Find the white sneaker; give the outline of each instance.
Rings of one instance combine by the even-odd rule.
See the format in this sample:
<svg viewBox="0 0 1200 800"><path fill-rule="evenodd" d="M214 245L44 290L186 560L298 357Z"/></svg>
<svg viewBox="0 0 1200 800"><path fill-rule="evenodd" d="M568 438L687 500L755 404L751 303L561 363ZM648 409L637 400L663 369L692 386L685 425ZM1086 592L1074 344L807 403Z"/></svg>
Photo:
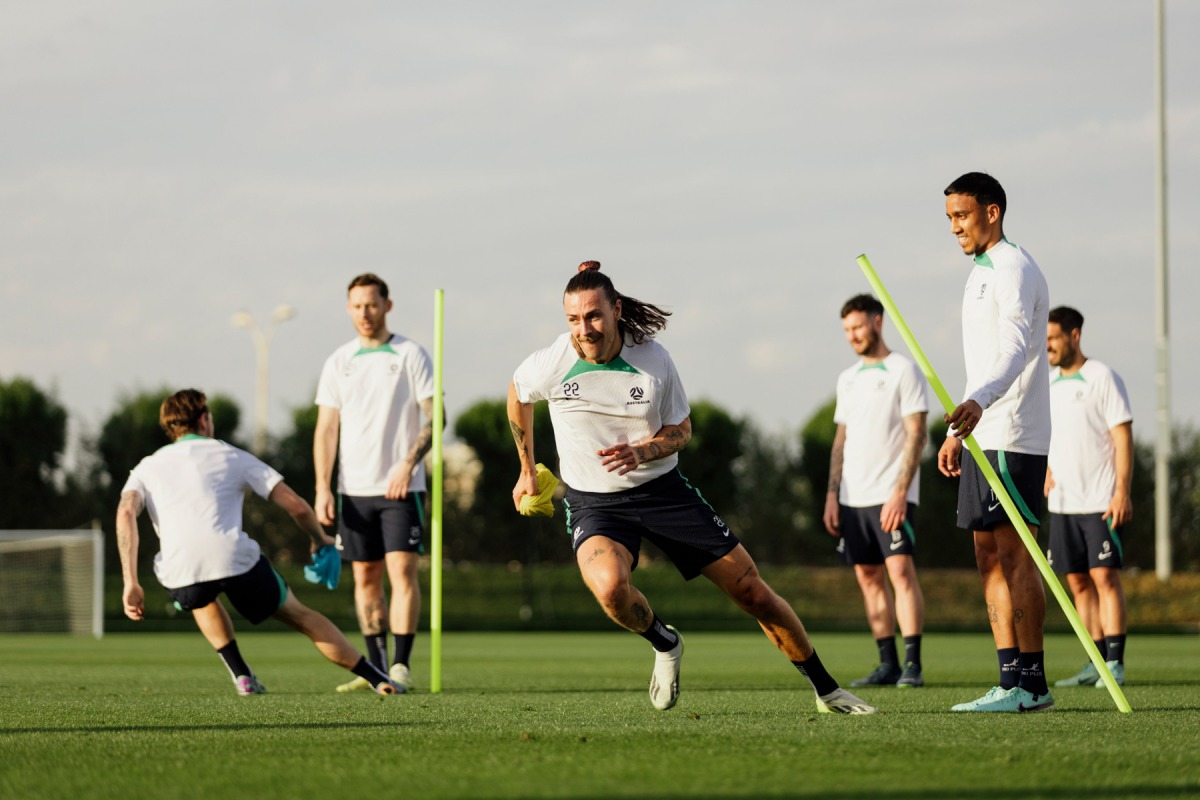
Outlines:
<svg viewBox="0 0 1200 800"><path fill-rule="evenodd" d="M361 691L374 691L371 683L364 678L356 676L353 680L335 687L338 693L345 693Z"/></svg>
<svg viewBox="0 0 1200 800"><path fill-rule="evenodd" d="M1124 664L1114 660L1115 661L1107 661L1106 665L1112 674L1118 686L1124 686ZM1105 688L1104 677L1099 677L1095 684L1096 688Z"/></svg>
<svg viewBox="0 0 1200 800"><path fill-rule="evenodd" d="M845 690L838 688L828 694L817 696L816 705L819 713L833 713L859 715L878 713L878 709Z"/></svg>
<svg viewBox="0 0 1200 800"><path fill-rule="evenodd" d="M263 694L267 693L266 689L253 674L246 676L239 676L234 681L236 689L239 695L244 696Z"/></svg>
<svg viewBox="0 0 1200 800"><path fill-rule="evenodd" d="M409 666L397 663L392 665L389 671L389 678L395 688L397 693L404 694L411 690L412 684Z"/></svg>
<svg viewBox="0 0 1200 800"><path fill-rule="evenodd" d="M655 664L649 687L649 694L653 707L659 710L668 710L674 706L678 700L680 667L684 646L682 637L672 625L664 626L676 635L678 640L676 646L666 652L656 651Z"/></svg>

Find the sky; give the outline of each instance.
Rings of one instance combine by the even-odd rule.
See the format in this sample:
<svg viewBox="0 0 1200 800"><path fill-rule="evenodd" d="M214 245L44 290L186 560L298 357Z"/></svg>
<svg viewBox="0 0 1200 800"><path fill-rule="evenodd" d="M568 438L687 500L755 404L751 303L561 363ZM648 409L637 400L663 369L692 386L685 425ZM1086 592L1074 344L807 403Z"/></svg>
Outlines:
<svg viewBox="0 0 1200 800"><path fill-rule="evenodd" d="M939 2L445 2L24 2L0 0L0 378L29 377L69 409L75 435L94 433L123 395L164 385L230 395L243 406L243 437L251 438L256 379L254 342L230 318L245 310L266 326L276 306L290 304L297 315L278 327L270 352L270 428L285 434L291 409L311 403L323 359L355 335L345 311L345 286L356 273L375 271L392 285L391 328L433 348L434 292L445 290L445 386L448 420L477 400L502 398L516 364L565 329L560 293L581 260L599 259L619 291L674 312L660 340L673 355L691 399L708 399L770 432L791 433L832 396L837 373L855 359L841 332L840 304L868 287L854 259L867 253L952 396L962 395L961 295L970 264L948 231L942 189L963 171L990 171L1008 190L1005 233L1034 256L1048 279L1052 305L1071 304L1086 316L1082 349L1125 376L1139 440L1153 441L1155 403L1155 208L1154 3L1037 0L949 6ZM1200 279L1186 258L1200 242L1200 67L1200 3L1166 2L1172 410L1176 422L1200 424L1200 372L1190 351L1200 339ZM904 346L889 323L884 337L895 350Z"/></svg>

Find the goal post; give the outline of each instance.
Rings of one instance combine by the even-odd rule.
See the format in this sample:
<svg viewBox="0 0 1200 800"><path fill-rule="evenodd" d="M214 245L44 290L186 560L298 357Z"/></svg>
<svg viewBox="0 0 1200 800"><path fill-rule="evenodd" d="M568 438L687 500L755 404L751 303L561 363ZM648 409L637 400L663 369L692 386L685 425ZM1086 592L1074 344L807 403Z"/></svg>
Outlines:
<svg viewBox="0 0 1200 800"><path fill-rule="evenodd" d="M103 637L103 601L104 559L103 536L99 529L87 530L0 530L0 632L60 632Z"/></svg>

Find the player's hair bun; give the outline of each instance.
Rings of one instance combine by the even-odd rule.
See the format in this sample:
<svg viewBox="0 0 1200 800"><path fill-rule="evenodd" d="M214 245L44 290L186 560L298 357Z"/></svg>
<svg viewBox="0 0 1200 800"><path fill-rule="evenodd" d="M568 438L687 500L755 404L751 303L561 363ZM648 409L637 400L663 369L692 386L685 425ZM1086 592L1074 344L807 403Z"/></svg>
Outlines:
<svg viewBox="0 0 1200 800"><path fill-rule="evenodd" d="M579 266L577 271L581 272L591 270L599 271L601 267L601 263L598 261L590 260L582 262Z"/></svg>

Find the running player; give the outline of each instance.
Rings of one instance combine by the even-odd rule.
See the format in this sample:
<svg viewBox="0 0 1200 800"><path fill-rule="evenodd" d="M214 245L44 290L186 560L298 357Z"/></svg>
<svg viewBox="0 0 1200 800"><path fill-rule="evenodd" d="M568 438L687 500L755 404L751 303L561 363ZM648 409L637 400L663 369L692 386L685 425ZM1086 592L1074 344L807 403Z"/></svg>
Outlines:
<svg viewBox="0 0 1200 800"><path fill-rule="evenodd" d="M973 458L962 456L964 438L972 433L1036 538L1050 439L1048 363L1041 335L1048 321L1048 289L1044 276L1028 252L1006 240L1002 229L1007 197L998 180L984 173L967 173L944 189L946 214L961 250L974 260L962 299L962 322L967 381L964 401L944 418L952 427L938 454L939 471L948 476L959 476L958 527L973 531L975 552L1000 668L1000 682L979 699L953 706L955 711L1044 711L1055 707L1045 680L1043 635L1046 601L1041 577L1032 557Z"/></svg>
<svg viewBox="0 0 1200 800"><path fill-rule="evenodd" d="M1047 346L1051 368L1050 393L1053 428L1045 488L1050 514L1050 542L1046 559L1061 573L1065 572L1074 598L1075 607L1118 684L1123 685L1126 626L1125 599L1119 571L1123 564L1121 527L1132 519L1130 493L1133 465L1132 413L1123 381L1109 366L1083 355L1080 345L1083 316L1073 308L1062 306L1049 311ZM1078 674L1056 682L1056 686L1102 685L1103 681L1090 660Z"/></svg>
<svg viewBox="0 0 1200 800"><path fill-rule="evenodd" d="M646 638L657 653L649 690L652 706L663 711L677 704L683 640L676 629L663 621L631 581L643 538L657 544L687 580L703 574L757 621L772 641L812 683L819 712L869 715L877 709L839 687L822 665L793 609L762 580L751 557L722 519L677 470L678 454L691 438L690 407L670 355L652 337L666 326L668 312L617 292L597 261L584 262L565 288L563 304L569 329L550 346L534 353L517 368L508 392L508 414L522 467L512 497L519 510L521 496L538 494L532 431L533 403L548 400L564 483L567 524L583 579L606 613L615 623Z"/></svg>
<svg viewBox="0 0 1200 800"><path fill-rule="evenodd" d="M852 687L874 685L909 687L922 686L921 643L924 603L913 560L915 545L914 517L919 497L919 463L927 438L925 426L928 409L922 376L912 360L887 348L882 336L884 308L877 298L863 294L849 299L841 309L845 338L860 359L838 377L834 420L837 425L831 456L830 475L823 518L828 533L839 538L839 554L853 567L863 594L867 617L878 648L879 664L870 675L850 683ZM901 667L895 640L897 618L903 635L905 656Z"/></svg>
<svg viewBox="0 0 1200 800"><path fill-rule="evenodd" d="M322 523L331 526L340 515L338 545L344 560L352 562L356 611L372 664L387 671L402 693L411 687L410 658L419 617L421 599L417 571L422 544L426 503L424 457L432 443L433 387L431 360L425 350L413 341L389 331L386 318L392 307L386 282L367 272L349 283L347 308L358 336L338 349L325 361L317 391L318 419L314 439L314 463L316 475L315 508ZM357 679L336 688L341 692L369 689L367 682ZM335 456L338 462L338 504L330 487ZM395 650L388 668L386 631L390 628ZM390 608L385 600L383 582L385 568L391 584Z"/></svg>
<svg viewBox="0 0 1200 800"><path fill-rule="evenodd" d="M116 519L118 546L122 566L124 612L133 621L144 618L144 593L137 576L139 538L136 518L147 509L162 547L154 562L155 576L182 610L191 611L198 627L226 665L240 695L264 694L266 690L240 653L230 617L218 598L223 592L241 615L255 625L272 616L308 636L327 659L349 670L382 695L396 692L386 675L360 655L331 621L300 603L262 553L258 544L242 530L242 511L245 489L250 489L287 511L298 527L311 537L313 550L333 542L320 526L312 508L282 481L282 475L252 455L213 438L213 421L204 393L190 388L173 394L161 404L160 421L172 443L142 460L132 471L122 491Z"/></svg>

